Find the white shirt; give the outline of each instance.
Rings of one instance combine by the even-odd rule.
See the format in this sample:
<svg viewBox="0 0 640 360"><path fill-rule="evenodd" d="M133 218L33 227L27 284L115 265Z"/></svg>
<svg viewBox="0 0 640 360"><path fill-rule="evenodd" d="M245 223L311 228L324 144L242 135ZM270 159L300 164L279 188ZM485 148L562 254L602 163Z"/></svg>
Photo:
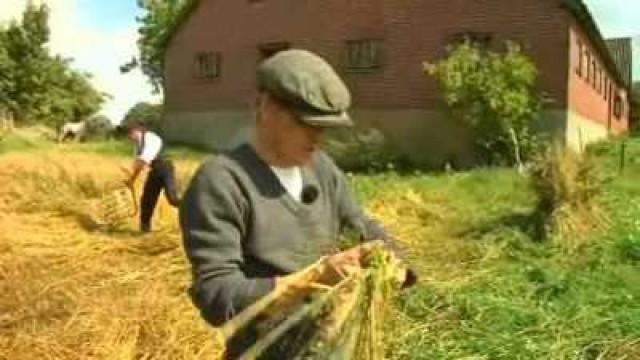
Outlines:
<svg viewBox="0 0 640 360"><path fill-rule="evenodd" d="M163 141L159 136L154 133L149 131L145 131L143 140L138 144L138 148L144 146L138 152L137 158L145 163L149 164L157 157L160 152L163 145Z"/></svg>
<svg viewBox="0 0 640 360"><path fill-rule="evenodd" d="M302 174L300 168L298 167L281 168L273 166L270 166L272 170L282 185L286 190L296 201L301 202L301 198L303 187L303 183Z"/></svg>

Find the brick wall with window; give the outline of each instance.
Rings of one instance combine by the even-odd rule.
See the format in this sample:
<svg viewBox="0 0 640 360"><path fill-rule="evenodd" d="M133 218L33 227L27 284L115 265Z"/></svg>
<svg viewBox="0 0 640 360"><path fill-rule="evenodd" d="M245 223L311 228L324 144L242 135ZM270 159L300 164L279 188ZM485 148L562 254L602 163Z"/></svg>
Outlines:
<svg viewBox="0 0 640 360"><path fill-rule="evenodd" d="M194 78L202 80L211 80L216 78L220 76L221 64L221 54L214 52L198 52L194 57Z"/></svg>
<svg viewBox="0 0 640 360"><path fill-rule="evenodd" d="M345 57L343 65L346 70L352 72L373 72L381 69L383 64L383 40L363 39L359 40L350 40L346 41L344 47L345 53Z"/></svg>
<svg viewBox="0 0 640 360"><path fill-rule="evenodd" d="M541 88L554 99L553 108L564 108L567 99L566 64L557 59L567 58L567 27L569 15L552 2L536 0L524 0L516 2L478 1L452 2L448 0L409 0L401 2L380 0L337 0L305 1L295 0L261 1L258 7L251 1L223 1L201 0L199 6L175 35L166 54L166 102L169 109L197 111L219 108L246 108L255 95L255 65L264 55L259 45L284 42L295 48L307 48L324 56L338 68L353 93L354 103L357 107L397 109L440 109L441 93L435 81L423 74L422 65L424 61L435 61L445 53L445 47L456 34L471 34L478 41L500 46L507 40L516 40L522 43L540 69ZM193 81L193 55L206 46L214 46L224 63L218 70L216 81Z"/></svg>

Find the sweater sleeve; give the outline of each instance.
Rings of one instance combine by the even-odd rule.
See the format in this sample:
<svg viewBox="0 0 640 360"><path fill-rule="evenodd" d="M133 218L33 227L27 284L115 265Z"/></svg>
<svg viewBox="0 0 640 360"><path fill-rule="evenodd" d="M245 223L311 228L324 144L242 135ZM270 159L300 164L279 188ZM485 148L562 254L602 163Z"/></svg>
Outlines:
<svg viewBox="0 0 640 360"><path fill-rule="evenodd" d="M378 222L367 216L353 194L351 190L345 175L337 166L329 156L323 153L321 154L319 163L324 172L328 174L335 192L335 200L337 203L337 211L341 230L351 229L359 233L363 241L376 240L381 240L390 241L391 237Z"/></svg>
<svg viewBox="0 0 640 360"><path fill-rule="evenodd" d="M242 271L244 262L243 258L242 243L247 230L247 221L248 203L229 171L216 163L208 163L202 166L190 184L180 208L180 223L186 254L192 266L193 282L190 292L191 298L205 319L214 326L219 326L268 293L274 288L273 278L250 278Z"/></svg>
<svg viewBox="0 0 640 360"><path fill-rule="evenodd" d="M339 169L329 157L325 155L325 163L328 167L334 181L338 208L338 214L340 221L341 231L348 228L355 230L360 236L362 241L383 240L388 248L401 258L406 258L406 251L396 239L392 235L388 233L380 223L367 215L355 197L351 190L347 179L343 171Z"/></svg>
<svg viewBox="0 0 640 360"><path fill-rule="evenodd" d="M362 241L381 240L385 243L387 248L391 251L398 257L406 262L407 254L407 250L376 221L365 214L362 208L356 200L342 171L334 165L333 165L336 182L336 192L338 200L338 211L342 227L348 227L354 229L360 233ZM417 282L418 276L417 272L413 269L409 267L406 272L404 281L402 285L403 288L412 286Z"/></svg>

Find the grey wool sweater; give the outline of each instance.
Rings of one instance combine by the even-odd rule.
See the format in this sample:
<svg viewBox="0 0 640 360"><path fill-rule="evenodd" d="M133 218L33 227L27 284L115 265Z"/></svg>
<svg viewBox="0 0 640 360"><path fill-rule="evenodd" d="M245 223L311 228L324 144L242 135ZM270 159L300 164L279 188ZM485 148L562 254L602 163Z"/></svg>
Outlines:
<svg viewBox="0 0 640 360"><path fill-rule="evenodd" d="M315 155L310 165L302 168L304 188L302 202L298 202L289 195L267 164L260 159L251 145L245 144L227 153L207 161L199 168L187 190L180 208L180 222L186 254L192 265L193 281L189 294L205 319L214 326L219 326L272 290L274 286L274 277L288 274L301 270L335 249L340 232L350 227L360 233L363 240L382 239L387 240L387 236L380 226L365 215L349 190L345 177L328 156L320 152Z"/></svg>

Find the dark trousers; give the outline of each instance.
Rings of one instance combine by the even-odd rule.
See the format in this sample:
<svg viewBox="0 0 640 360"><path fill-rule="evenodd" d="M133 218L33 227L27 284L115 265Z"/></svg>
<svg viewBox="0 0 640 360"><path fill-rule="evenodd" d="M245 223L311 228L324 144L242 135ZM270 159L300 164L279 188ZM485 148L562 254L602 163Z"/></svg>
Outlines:
<svg viewBox="0 0 640 360"><path fill-rule="evenodd" d="M141 200L141 207L140 222L141 230L148 231L151 229L151 221L160 193L163 189L168 202L176 208L179 204L179 200L177 192L174 167L171 161L167 160L155 160L151 165L151 169L146 180Z"/></svg>

